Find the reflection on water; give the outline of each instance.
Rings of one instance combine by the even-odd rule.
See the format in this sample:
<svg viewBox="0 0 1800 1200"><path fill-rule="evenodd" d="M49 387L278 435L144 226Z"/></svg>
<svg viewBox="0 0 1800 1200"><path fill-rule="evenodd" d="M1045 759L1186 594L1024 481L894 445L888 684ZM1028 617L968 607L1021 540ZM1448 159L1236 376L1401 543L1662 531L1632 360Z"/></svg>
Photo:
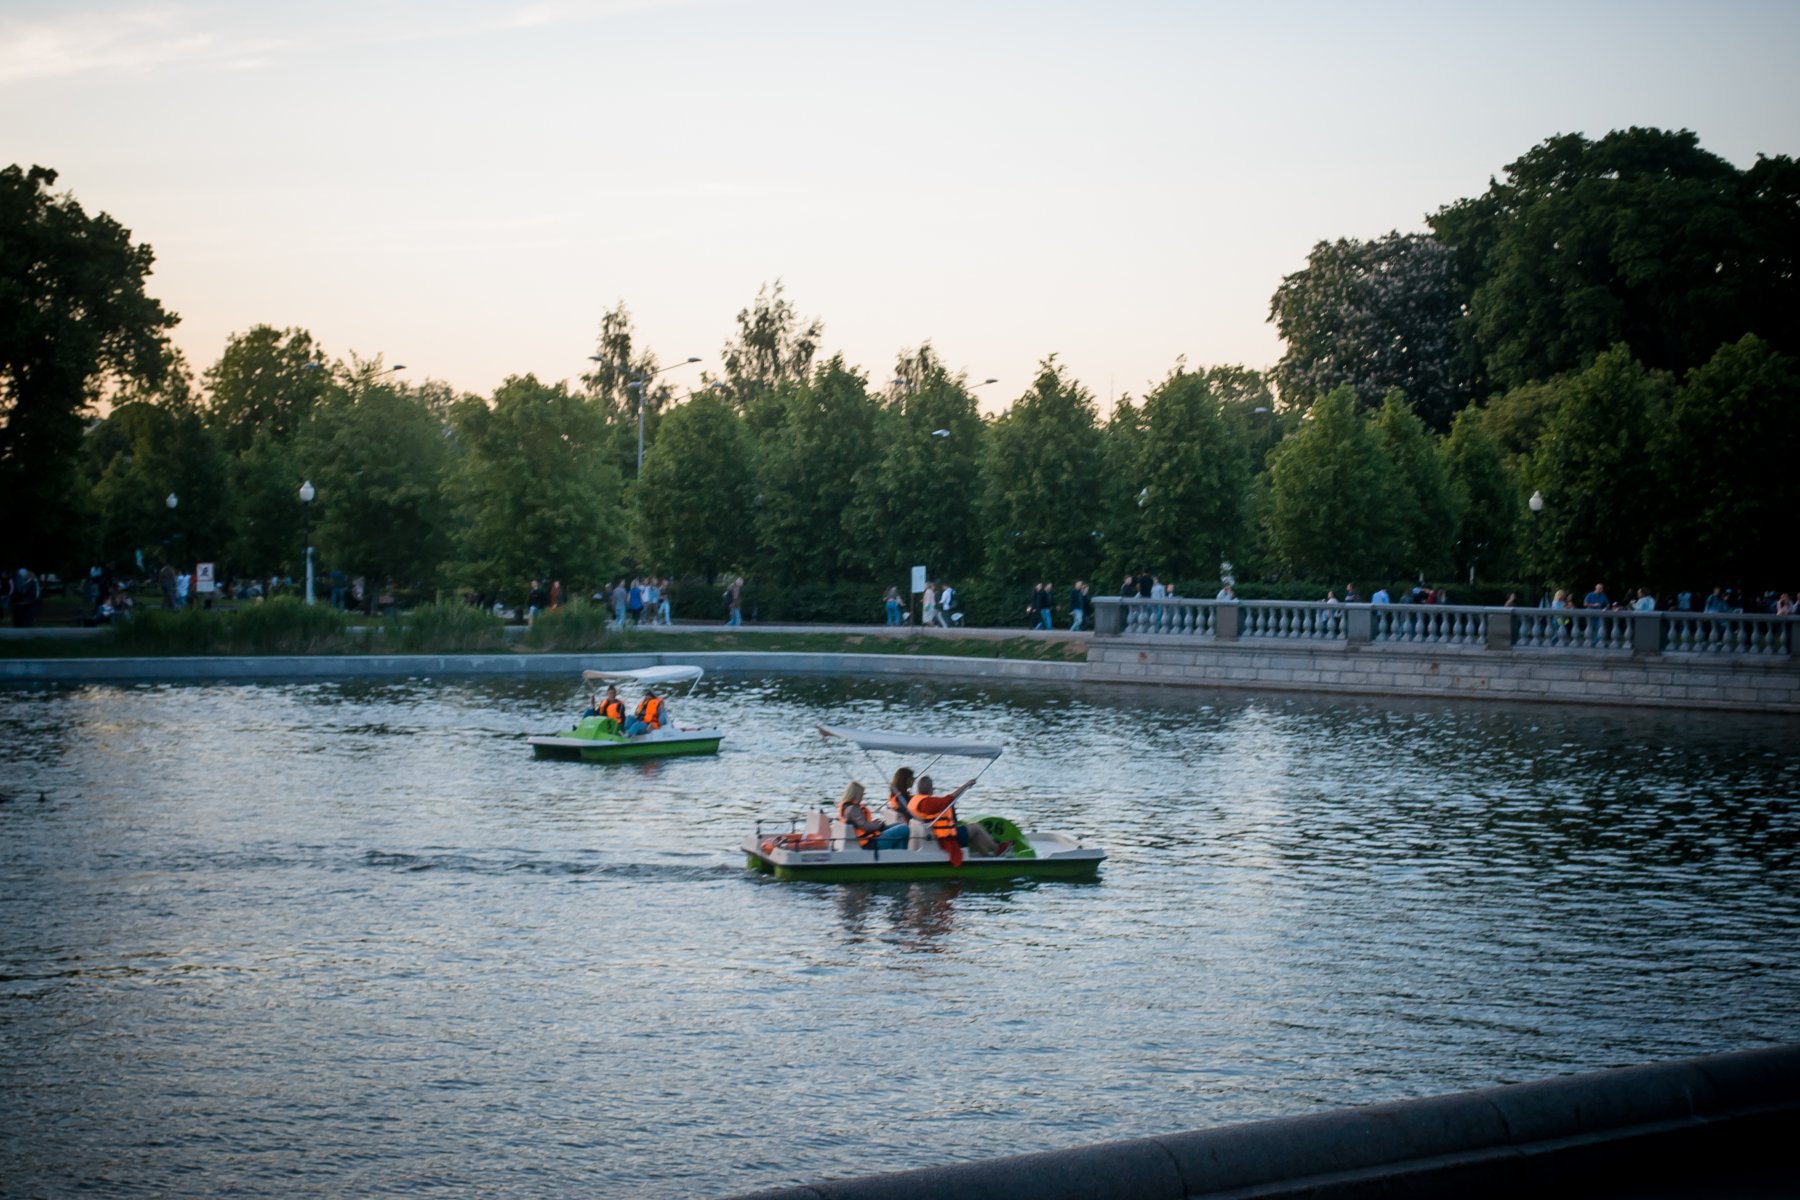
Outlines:
<svg viewBox="0 0 1800 1200"><path fill-rule="evenodd" d="M612 766L533 761L523 737L562 727L581 704L574 685L535 679L17 689L0 706L0 1071L0 1177L19 1192L292 1194L295 1190L690 1195L1090 1142L1798 1038L1800 728L1756 717L885 680L863 683L804 678L709 678L674 718L730 730L720 756ZM893 770L812 732L821 721L978 736L1008 745L965 806L1096 837L1112 854L1097 883L794 885L747 873L734 846L751 825L834 802L847 774L875 784Z"/></svg>

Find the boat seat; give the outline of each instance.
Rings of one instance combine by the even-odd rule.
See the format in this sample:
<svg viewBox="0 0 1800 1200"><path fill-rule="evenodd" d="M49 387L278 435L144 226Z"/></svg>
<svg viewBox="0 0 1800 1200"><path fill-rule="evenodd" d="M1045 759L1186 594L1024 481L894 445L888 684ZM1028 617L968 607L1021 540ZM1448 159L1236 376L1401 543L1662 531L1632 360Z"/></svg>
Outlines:
<svg viewBox="0 0 1800 1200"><path fill-rule="evenodd" d="M854 849L858 847L854 827L841 820L834 819L831 823L830 830L830 848L834 851L846 849Z"/></svg>
<svg viewBox="0 0 1800 1200"><path fill-rule="evenodd" d="M913 817L908 823L909 831L908 850L918 850L936 846L931 824Z"/></svg>

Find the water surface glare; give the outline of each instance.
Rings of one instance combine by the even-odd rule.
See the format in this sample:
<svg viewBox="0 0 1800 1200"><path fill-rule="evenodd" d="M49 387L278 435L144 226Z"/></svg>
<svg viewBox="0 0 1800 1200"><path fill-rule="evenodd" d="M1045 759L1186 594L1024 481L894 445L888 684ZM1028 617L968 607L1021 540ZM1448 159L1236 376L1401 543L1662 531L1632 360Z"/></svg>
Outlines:
<svg viewBox="0 0 1800 1200"><path fill-rule="evenodd" d="M1800 725L1780 718L927 682L710 677L675 717L729 729L720 756L614 767L533 761L522 737L566 725L576 690L562 680L14 688L0 701L0 1177L8 1194L714 1194L1536 1079L1551 1074L1800 1040ZM867 759L812 732L821 721L993 738L1008 746L965 809L1095 836L1112 854L1096 884L830 886L781 884L746 872L734 846L754 821L833 801L846 777L880 778Z"/></svg>

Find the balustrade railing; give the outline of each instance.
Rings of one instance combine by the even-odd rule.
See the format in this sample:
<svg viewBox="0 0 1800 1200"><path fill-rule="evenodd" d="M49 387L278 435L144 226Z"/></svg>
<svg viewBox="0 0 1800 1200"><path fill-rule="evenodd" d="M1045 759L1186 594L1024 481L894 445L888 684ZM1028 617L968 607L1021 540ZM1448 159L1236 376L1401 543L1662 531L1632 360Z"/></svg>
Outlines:
<svg viewBox="0 0 1800 1200"><path fill-rule="evenodd" d="M1179 597L1153 599L1095 598L1095 637L1180 637L1229 641L1273 641L1464 647L1487 650L1541 650L1561 653L1612 652L1747 656L1796 659L1796 632L1800 617L1667 611L1495 608L1472 606L1343 604L1299 601L1232 601Z"/></svg>

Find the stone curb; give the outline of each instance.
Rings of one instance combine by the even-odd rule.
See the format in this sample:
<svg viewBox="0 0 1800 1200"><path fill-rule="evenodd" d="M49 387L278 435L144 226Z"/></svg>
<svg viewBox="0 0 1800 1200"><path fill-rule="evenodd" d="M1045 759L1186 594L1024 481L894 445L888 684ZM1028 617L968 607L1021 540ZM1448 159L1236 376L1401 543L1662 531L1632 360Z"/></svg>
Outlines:
<svg viewBox="0 0 1800 1200"><path fill-rule="evenodd" d="M1302 1197L1324 1199L1545 1194L1622 1195L1653 1190L1656 1196L1784 1193L1760 1189L1794 1179L1796 1133L1800 1133L1800 1044L1578 1075L1410 1101L1029 1155L767 1190L737 1200L891 1200L927 1196L940 1200L1166 1200ZM1752 1181L1754 1189L1734 1187L1731 1180Z"/></svg>

